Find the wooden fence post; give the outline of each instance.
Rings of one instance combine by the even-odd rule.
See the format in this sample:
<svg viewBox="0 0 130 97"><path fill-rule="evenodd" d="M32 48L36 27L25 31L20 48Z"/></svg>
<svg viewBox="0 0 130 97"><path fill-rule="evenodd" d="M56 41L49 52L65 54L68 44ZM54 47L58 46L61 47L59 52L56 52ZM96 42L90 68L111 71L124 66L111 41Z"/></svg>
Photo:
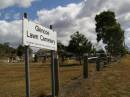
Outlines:
<svg viewBox="0 0 130 97"><path fill-rule="evenodd" d="M84 79L88 78L88 56L84 56L84 57L83 70L83 77Z"/></svg>
<svg viewBox="0 0 130 97"><path fill-rule="evenodd" d="M99 71L100 71L100 61L99 56L96 61L96 70Z"/></svg>

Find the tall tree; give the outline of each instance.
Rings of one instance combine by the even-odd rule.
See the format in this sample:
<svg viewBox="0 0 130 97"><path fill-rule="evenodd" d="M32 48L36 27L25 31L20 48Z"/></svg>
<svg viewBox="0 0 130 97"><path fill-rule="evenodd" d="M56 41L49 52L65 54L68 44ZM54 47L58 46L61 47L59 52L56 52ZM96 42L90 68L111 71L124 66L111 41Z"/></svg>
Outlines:
<svg viewBox="0 0 130 97"><path fill-rule="evenodd" d="M66 49L66 48L59 40L57 44L58 50L59 59L61 59L60 62L60 64L63 64L65 55Z"/></svg>
<svg viewBox="0 0 130 97"><path fill-rule="evenodd" d="M63 50L64 52L66 49L66 48L59 40L57 44L58 50L58 54L61 55Z"/></svg>
<svg viewBox="0 0 130 97"><path fill-rule="evenodd" d="M115 18L115 16L114 12L110 11L103 11L105 12L101 12L98 16L97 14L95 18L96 24L96 29L95 29L97 33L97 41L100 42L98 41L103 40L103 43L107 44L108 53L109 52L113 54L119 54L122 48L123 50L124 48L124 44L123 46L124 40L124 32L121 27L120 25Z"/></svg>
<svg viewBox="0 0 130 97"><path fill-rule="evenodd" d="M85 53L89 53L91 51L92 45L90 41L88 41L84 35L79 33L80 32L75 32L75 33L71 35L71 40L69 41L68 50L69 51L75 53L79 58L80 60L81 58L81 56ZM81 64L81 59L80 62Z"/></svg>

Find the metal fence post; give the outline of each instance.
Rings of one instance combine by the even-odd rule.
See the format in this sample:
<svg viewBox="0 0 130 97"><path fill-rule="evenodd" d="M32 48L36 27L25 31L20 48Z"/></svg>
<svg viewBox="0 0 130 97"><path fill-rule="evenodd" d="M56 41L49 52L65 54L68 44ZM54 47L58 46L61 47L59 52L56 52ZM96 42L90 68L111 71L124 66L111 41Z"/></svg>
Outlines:
<svg viewBox="0 0 130 97"><path fill-rule="evenodd" d="M55 67L55 96L58 96L59 92L59 67L57 54L55 51L55 61L54 59Z"/></svg>
<svg viewBox="0 0 130 97"><path fill-rule="evenodd" d="M26 97L30 97L30 75L29 72L30 74L29 65L29 47L27 46L25 46L25 73L26 87Z"/></svg>
<svg viewBox="0 0 130 97"><path fill-rule="evenodd" d="M30 97L30 76L29 63L29 46L25 46L25 74L26 88L26 97ZM24 13L24 18L27 18L27 13Z"/></svg>
<svg viewBox="0 0 130 97"><path fill-rule="evenodd" d="M55 55L53 50L51 50L51 74L52 86L52 97L55 97ZM50 29L52 29L52 25L50 25Z"/></svg>
<svg viewBox="0 0 130 97"><path fill-rule="evenodd" d="M52 85L52 97L55 97L55 69L54 64L55 66L54 61L54 51L51 51L51 73Z"/></svg>
<svg viewBox="0 0 130 97"><path fill-rule="evenodd" d="M58 66L59 68L58 63L57 53L55 51L51 51L51 67L52 81L52 97L58 96L59 92L59 83L58 74L59 76L58 72L59 74L58 70ZM52 25L50 25L50 29L52 29Z"/></svg>

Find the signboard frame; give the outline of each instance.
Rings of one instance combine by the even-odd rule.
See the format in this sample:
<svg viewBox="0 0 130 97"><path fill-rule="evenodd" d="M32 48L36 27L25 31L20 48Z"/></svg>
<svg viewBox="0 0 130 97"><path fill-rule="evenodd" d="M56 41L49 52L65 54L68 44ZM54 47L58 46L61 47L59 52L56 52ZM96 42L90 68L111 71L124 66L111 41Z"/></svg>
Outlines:
<svg viewBox="0 0 130 97"><path fill-rule="evenodd" d="M30 21L26 18L23 18L23 31L22 38L23 46L30 46L34 47L47 49L57 51L57 33L54 31L45 27L44 27L41 25L37 23L33 23L35 22Z"/></svg>

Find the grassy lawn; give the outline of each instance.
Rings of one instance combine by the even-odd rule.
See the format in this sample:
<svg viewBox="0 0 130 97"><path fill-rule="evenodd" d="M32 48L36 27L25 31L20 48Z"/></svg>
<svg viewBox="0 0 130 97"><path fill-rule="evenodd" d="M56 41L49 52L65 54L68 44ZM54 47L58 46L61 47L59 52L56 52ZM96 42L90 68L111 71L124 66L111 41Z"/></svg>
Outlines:
<svg viewBox="0 0 130 97"><path fill-rule="evenodd" d="M100 89L101 87L101 97L130 97L130 75L129 77L130 71L130 58L123 58L121 61L121 62L114 64L111 69L107 70L104 75L103 73L102 76L101 85Z"/></svg>
<svg viewBox="0 0 130 97"><path fill-rule="evenodd" d="M0 97L25 97L25 84L24 67L24 63L10 63L12 64L6 63L0 63ZM50 64L35 64L31 63L30 66L30 71L31 89L31 97L37 97L42 94L46 95L50 95L51 93L51 77ZM61 87L65 85L71 81L75 76L79 75L80 71L80 67L78 66L79 67L74 66L73 68L71 67L64 67L60 68L60 74L59 72L60 78L60 85Z"/></svg>
<svg viewBox="0 0 130 97"><path fill-rule="evenodd" d="M4 65L0 65L0 97L25 97L25 84L24 69L24 65L22 64L2 64ZM39 64L34 64L30 65L30 71L31 87L31 94L33 97L37 97L35 96L41 93L49 93L50 91L50 86L52 86L48 83L52 83L50 81L50 68L49 70L48 66L43 66ZM43 91L44 90L46 91Z"/></svg>
<svg viewBox="0 0 130 97"><path fill-rule="evenodd" d="M113 63L102 69L101 71L97 72L95 69L95 64L89 64L89 78L87 79L83 79L82 76L82 66L64 66L60 67L59 71L60 87L60 92L59 97L130 97L130 56L126 56L118 62ZM24 67L24 63L19 63L13 64L15 63L10 64L6 63L0 63L0 97L25 97L25 86ZM50 65L48 64L37 64L31 63L30 65L30 69L31 89L31 97L37 97L42 94L49 95L51 94L51 80Z"/></svg>

